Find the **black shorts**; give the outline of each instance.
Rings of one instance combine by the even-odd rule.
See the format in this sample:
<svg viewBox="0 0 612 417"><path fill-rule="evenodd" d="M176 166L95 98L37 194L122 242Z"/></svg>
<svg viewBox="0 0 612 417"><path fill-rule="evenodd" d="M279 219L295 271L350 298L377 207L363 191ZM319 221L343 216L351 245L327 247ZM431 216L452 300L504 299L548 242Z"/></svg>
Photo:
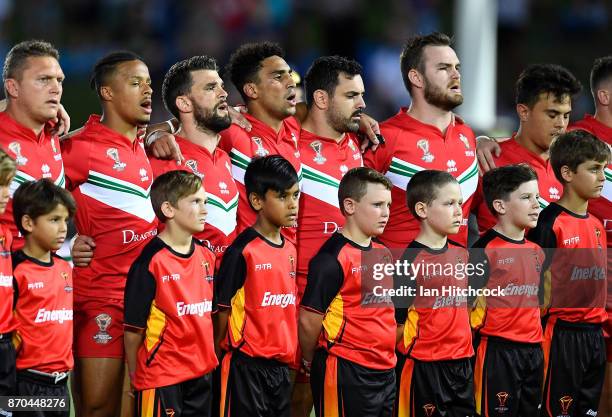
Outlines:
<svg viewBox="0 0 612 417"><path fill-rule="evenodd" d="M16 370L15 366L16 360L16 353L13 345L11 341L12 333L7 333L5 334L0 334L0 396L6 396L14 392L16 384Z"/></svg>
<svg viewBox="0 0 612 417"><path fill-rule="evenodd" d="M42 375L25 370L17 372L17 382L15 395L22 396L45 396L64 397L67 405L68 410L62 411L13 411L13 417L69 417L70 413L69 408L70 401L67 383L68 379L66 373L61 380L46 375Z"/></svg>
<svg viewBox="0 0 612 417"><path fill-rule="evenodd" d="M601 324L571 323L559 320L553 323L548 322L545 330L544 349L546 372L542 410L545 417L570 416L593 416L597 413L604 380L606 365L606 348Z"/></svg>
<svg viewBox="0 0 612 417"><path fill-rule="evenodd" d="M398 354L398 363L396 368L398 389L396 405L396 415L401 417L409 415L411 417L472 417L475 413L472 367L469 359L446 360L429 362L420 361Z"/></svg>
<svg viewBox="0 0 612 417"><path fill-rule="evenodd" d="M237 350L225 354L221 367L221 388L220 415L226 417L289 417L290 413L291 386L288 365L278 361L262 358L253 358Z"/></svg>
<svg viewBox="0 0 612 417"><path fill-rule="evenodd" d="M212 378L211 373L199 377L176 384L167 386L148 389L136 392L135 411L135 417L211 417L212 393Z"/></svg>
<svg viewBox="0 0 612 417"><path fill-rule="evenodd" d="M489 337L483 336L477 348L476 361L474 372L474 385L477 415L492 417L507 417L538 416L541 403L544 361L542 348L540 343L520 343L497 337Z"/></svg>
<svg viewBox="0 0 612 417"><path fill-rule="evenodd" d="M334 355L330 355L323 349L318 349L313 357L310 380L316 417L335 417L339 416L364 417L391 417L393 413L393 405L395 401L395 374L394 369L386 370L377 370L365 367Z"/></svg>

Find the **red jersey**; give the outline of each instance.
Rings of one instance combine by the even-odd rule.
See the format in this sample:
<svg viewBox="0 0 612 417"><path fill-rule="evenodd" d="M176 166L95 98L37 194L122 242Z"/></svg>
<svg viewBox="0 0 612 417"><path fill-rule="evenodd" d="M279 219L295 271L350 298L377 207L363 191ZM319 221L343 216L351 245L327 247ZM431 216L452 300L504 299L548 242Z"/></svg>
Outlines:
<svg viewBox="0 0 612 417"><path fill-rule="evenodd" d="M76 201L78 209L75 218L76 227L80 234L92 237L96 245L93 258L88 267L75 267L75 295L83 297L123 299L123 294L127 272L147 241L157 234L157 220L153 211L149 195L153 177L152 171L142 143L138 140L132 141L101 124L99 115L92 115L81 132L61 143L65 162L67 185Z"/></svg>
<svg viewBox="0 0 612 417"><path fill-rule="evenodd" d="M226 152L216 147L212 155L205 147L194 144L183 137L175 136L177 142L185 159L183 165L177 165L176 161L154 159L150 160L153 171L155 177L172 170L184 170L198 175L202 180L207 196L206 208L208 212L204 231L194 236L203 241L217 256L217 266L219 265L224 252L234 239L236 234L236 219L238 203L238 191L232 176L230 159Z"/></svg>
<svg viewBox="0 0 612 417"><path fill-rule="evenodd" d="M31 258L21 251L13 253L13 271L16 288L15 296L16 300L15 317L19 325L14 335L14 342L17 352L16 366L18 370L31 369L47 373L64 372L72 369L74 363L72 351L73 333L73 284L71 266L57 255L51 255L51 261L47 263Z"/></svg>
<svg viewBox="0 0 612 417"><path fill-rule="evenodd" d="M231 309L228 324L228 343L234 349L238 349L249 356L272 359L289 364L293 363L297 346L296 298L297 290L295 279L296 271L296 250L292 243L285 239L278 245L264 238L251 227L243 231L226 251L215 283L218 306Z"/></svg>
<svg viewBox="0 0 612 417"><path fill-rule="evenodd" d="M374 151L368 150L364 156L364 164L382 173L393 182L392 203L389 221L380 239L389 248L404 248L419 234L420 224L411 214L406 204L406 188L412 176L421 170L437 170L446 171L453 175L460 184L463 200L463 222L458 233L452 238L463 245L467 245L467 220L471 209L472 199L478 184L478 169L476 155L476 144L473 132L461 119L453 115L452 121L444 133L434 126L423 123L409 116L406 108L401 108L398 114L380 124L380 129L387 142Z"/></svg>
<svg viewBox="0 0 612 417"><path fill-rule="evenodd" d="M46 178L52 181L58 186L63 187L65 182L61 151L58 138L49 133L53 126L49 122L37 138L33 130L22 125L15 121L5 112L0 112L0 146L16 161L16 173L10 185L10 193L11 197L19 186L25 182ZM4 213L0 215L0 223L9 226L14 237L13 250L19 249L25 244L13 221L12 198L8 204Z"/></svg>
<svg viewBox="0 0 612 417"><path fill-rule="evenodd" d="M395 348L396 327L393 304L389 297L376 297L372 291L363 291L367 281L362 274L367 264L389 263L392 255L383 245L373 242L367 247L363 247L349 240L340 233L335 233L323 245L310 263L307 284L301 307L324 316L318 345L334 355L368 368L383 370L394 368L396 363ZM388 288L392 287L392 283L381 281L382 286ZM367 263L362 259L372 251ZM388 281L392 281L392 277L388 277Z"/></svg>
<svg viewBox="0 0 612 417"><path fill-rule="evenodd" d="M606 255L605 250L607 243L603 227L600 221L592 215L581 215L574 213L555 203L551 204L541 212L536 228L529 231L528 238L542 247L547 255L543 266L544 276L544 298L545 306L550 306L549 311L551 318L558 318L572 322L600 323L608 319L605 311L607 287L606 270Z"/></svg>
<svg viewBox="0 0 612 417"><path fill-rule="evenodd" d="M612 163L605 168L605 181L601 196L597 199L589 201L588 211L602 221L607 236L608 248L612 243ZM600 122L590 115L585 115L584 119L574 123L569 126L568 130L584 129L608 144L610 146L612 146L612 128Z"/></svg>
<svg viewBox="0 0 612 417"><path fill-rule="evenodd" d="M178 253L160 239L156 237L147 244L130 269L128 275L125 293L125 327L145 330L145 340L138 350L134 384L136 390L141 390L172 385L196 378L212 371L218 364L214 349L213 337L212 312L216 310L213 299L213 275L215 260L214 254L197 239L192 239L191 251L187 254Z"/></svg>
<svg viewBox="0 0 612 417"><path fill-rule="evenodd" d="M244 176L246 169L252 158L261 157L275 154L279 154L289 161L295 169L298 175L298 181L301 182L302 172L298 142L300 131L299 123L295 117L289 117L283 120L280 130L276 132L269 126L249 114L245 114L246 119L251 123L252 127L250 132L234 124L227 129L221 132L221 140L218 146L227 152L231 158L232 174L239 192L239 202L237 216L237 234L255 223L256 213L249 205L244 184ZM283 235L295 245L296 239L296 227L282 228Z"/></svg>
<svg viewBox="0 0 612 417"><path fill-rule="evenodd" d="M468 358L474 354L472 344L471 331L466 296L453 292L457 289L466 290L468 286L468 277L457 274L460 270L464 271L468 260L468 251L450 241L442 249L432 249L414 240L408 247L401 260L420 268L412 278L402 275L402 282L416 290L412 305L408 308L396 308L396 319L398 324L404 324L403 336L397 345L397 349L400 353L421 361L435 361Z"/></svg>
<svg viewBox="0 0 612 417"><path fill-rule="evenodd" d="M16 325L13 316L13 272L11 257L12 234L8 225L0 224L0 334L8 333L15 329Z"/></svg>
<svg viewBox="0 0 612 417"><path fill-rule="evenodd" d="M545 208L549 203L559 200L562 194L563 188L561 184L556 178L550 162L533 153L516 142L514 134L510 139L499 143L501 150L501 154L498 158L494 157L495 163L498 167L514 164L527 163L536 173L538 177L538 186L540 197L538 200L541 208ZM485 201L481 183L479 185L478 190L474 198L473 210L477 216L478 226L481 232L483 232L493 227L498 221L489 210Z"/></svg>
<svg viewBox="0 0 612 417"><path fill-rule="evenodd" d="M484 287L491 289L503 288L504 295L477 298L477 306L471 312L471 324L482 336L494 336L517 342L530 343L540 343L542 339L542 330L539 305L539 291L541 270L544 262L544 251L536 244L525 239L518 241L509 238L490 228L471 248L470 265L483 265L483 273L477 276L471 286Z"/></svg>
<svg viewBox="0 0 612 417"><path fill-rule="evenodd" d="M344 218L339 208L338 195L338 188L343 175L349 170L363 165L359 144L355 136L351 134L346 134L341 141L337 142L333 139L317 136L303 129L300 134L299 147L302 162L303 176L302 192L300 197L299 224L297 235L298 267L298 277L306 275L308 268L308 262L313 258L325 241L334 233L341 230L344 224ZM306 283L297 282L302 291Z"/></svg>

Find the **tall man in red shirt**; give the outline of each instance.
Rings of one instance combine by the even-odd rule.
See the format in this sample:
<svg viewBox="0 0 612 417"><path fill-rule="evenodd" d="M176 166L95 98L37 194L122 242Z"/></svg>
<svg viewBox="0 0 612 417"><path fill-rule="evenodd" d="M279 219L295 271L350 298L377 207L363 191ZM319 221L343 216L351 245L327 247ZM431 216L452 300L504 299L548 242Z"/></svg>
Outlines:
<svg viewBox="0 0 612 417"><path fill-rule="evenodd" d="M528 67L520 75L516 83L516 109L519 120L519 129L511 138L500 143L501 154L493 159L497 167L526 162L534 169L538 177L540 207L544 208L551 202L558 201L561 196L562 186L555 177L548 155L551 142L566 130L572 108L571 98L581 90L581 84L568 70L558 65L548 64L536 64ZM476 213L479 229L483 232L495 225L496 219L487 207L481 187L475 196L473 209Z"/></svg>
<svg viewBox="0 0 612 417"><path fill-rule="evenodd" d="M58 139L53 130L54 126L53 122L59 111L64 75L59 63L59 53L51 44L41 41L25 41L14 46L6 56L3 72L4 88L7 99L6 111L0 113L0 145L16 161L17 171L10 187L11 196L19 185L25 182L45 178L52 180L57 186L64 186L64 172ZM23 247L23 238L19 236L12 217L12 202L9 202L5 212L0 217L0 223L9 226L14 237L13 250Z"/></svg>
<svg viewBox="0 0 612 417"><path fill-rule="evenodd" d="M365 104L363 97L365 91L361 74L361 67L357 62L338 56L327 56L316 59L305 76L307 96L308 114L303 124L298 144L304 175L302 193L300 201L300 217L298 222L297 243L298 258L297 269L298 300L302 298L305 288L309 262L328 238L344 226L344 218L340 210L337 195L340 181L350 169L362 166L362 158L356 134ZM312 395L305 372L299 372L296 377L292 403L294 417L309 416L312 405Z"/></svg>
<svg viewBox="0 0 612 417"><path fill-rule="evenodd" d="M184 163L180 164L173 160L151 159L151 166L156 177L167 171L176 170L186 170L202 178L208 196L207 208L208 214L206 228L194 236L204 242L217 256L217 266L219 266L223 253L235 237L238 191L232 176L229 155L217 146L220 139L219 132L229 127L231 120L228 112L227 93L219 76L215 59L207 56L195 56L172 65L165 77L162 88L162 94L166 108L180 121L181 128L174 136L186 159Z"/></svg>
<svg viewBox="0 0 612 417"><path fill-rule="evenodd" d="M123 300L126 278L129 268L144 246L157 232L157 222L150 202L149 193L153 177L150 165L141 142L137 138L138 127L149 122L151 111L151 82L147 67L138 56L128 52L117 52L105 56L95 65L92 83L103 106L103 116L92 115L81 132L61 143L66 168L67 186L71 190L79 208L75 221L79 233L93 238L96 244L93 259L88 266L75 268L75 334L76 378L78 415L114 417L118 414L124 370L123 325Z"/></svg>
<svg viewBox="0 0 612 417"><path fill-rule="evenodd" d="M463 211L463 222L457 235L450 237L464 246L467 242L467 220L473 196L478 185L478 172L475 151L476 144L473 131L451 111L463 102L460 80L460 63L447 35L439 33L434 33L424 36L416 36L408 41L401 55L401 70L405 85L413 100L409 108L401 108L397 114L381 124L381 132L387 142L375 151L369 150L364 157L365 164L385 174L393 183L393 200L397 203L392 206L389 224L380 238L389 248L405 248L419 233L419 222L413 217L405 203L406 187L414 174L423 170L440 170L448 172L458 180L464 200Z"/></svg>

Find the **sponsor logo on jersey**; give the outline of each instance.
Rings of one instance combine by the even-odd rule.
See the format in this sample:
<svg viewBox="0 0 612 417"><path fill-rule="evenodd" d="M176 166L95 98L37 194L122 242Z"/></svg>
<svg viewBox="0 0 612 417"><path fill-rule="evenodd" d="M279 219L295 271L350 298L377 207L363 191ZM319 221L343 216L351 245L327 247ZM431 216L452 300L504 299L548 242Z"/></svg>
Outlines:
<svg viewBox="0 0 612 417"><path fill-rule="evenodd" d="M97 315L94 319L99 330L93 337L95 343L100 344L107 344L113 337L108 334L107 330L112 322L112 317L106 313L102 313Z"/></svg>
<svg viewBox="0 0 612 417"><path fill-rule="evenodd" d="M456 172L457 170L456 165L456 161L451 159L447 161L447 172Z"/></svg>
<svg viewBox="0 0 612 417"><path fill-rule="evenodd" d="M563 240L564 245L567 246L573 245L579 243L580 241L580 237L578 236L574 236Z"/></svg>
<svg viewBox="0 0 612 417"><path fill-rule="evenodd" d="M172 273L170 274L164 275L161 277L162 281L162 282L179 281L181 278L180 274L176 273Z"/></svg>
<svg viewBox="0 0 612 417"><path fill-rule="evenodd" d="M265 263L261 264L256 264L255 266L255 270L258 271L267 270L271 270L272 268L272 264L270 263Z"/></svg>
<svg viewBox="0 0 612 417"><path fill-rule="evenodd" d="M574 266L571 273L570 281L589 280L602 280L606 279L606 271L604 267L593 266L589 267L582 267Z"/></svg>
<svg viewBox="0 0 612 417"><path fill-rule="evenodd" d="M44 288L44 283L42 282L30 282L32 283L28 283L27 288L30 289L40 289Z"/></svg>
<svg viewBox="0 0 612 417"><path fill-rule="evenodd" d="M13 285L13 276L11 275L4 275L4 274L0 272L0 287L12 287Z"/></svg>
<svg viewBox="0 0 612 417"><path fill-rule="evenodd" d="M62 309L60 310L47 310L42 308L38 310L35 320L35 323L56 322L61 324L65 321L73 321L73 310Z"/></svg>
<svg viewBox="0 0 612 417"><path fill-rule="evenodd" d="M230 191L228 190L228 186L225 182L221 181L218 185L220 190L220 193L223 194L230 194Z"/></svg>
<svg viewBox="0 0 612 417"><path fill-rule="evenodd" d="M117 171L122 171L126 168L126 163L120 161L119 152L117 148L108 148L106 154L110 159L114 161L114 164L112 168L113 169Z"/></svg>
<svg viewBox="0 0 612 417"><path fill-rule="evenodd" d="M337 231L341 231L342 229L337 223L329 221L325 221L324 223L323 221L323 234L331 234L336 232Z"/></svg>
<svg viewBox="0 0 612 417"><path fill-rule="evenodd" d="M537 296L539 289L537 285L517 285L513 283L509 283L503 291L505 296L527 295L528 296Z"/></svg>
<svg viewBox="0 0 612 417"><path fill-rule="evenodd" d="M419 149L423 152L423 156L421 158L424 162L431 163L435 159L434 155L430 153L430 147L429 142L427 139L423 138L419 140L418 140L416 144L417 148Z"/></svg>
<svg viewBox="0 0 612 417"><path fill-rule="evenodd" d="M270 292L265 292L261 304L262 307L275 306L280 306L281 308L285 308L290 305L295 305L296 301L296 295L291 293L281 294L273 294Z"/></svg>
<svg viewBox="0 0 612 417"><path fill-rule="evenodd" d="M210 313L212 310L212 301L204 299L203 301L195 303L186 303L180 301L176 303L177 313L179 317L186 315L196 315L202 317L206 313Z"/></svg>
<svg viewBox="0 0 612 417"><path fill-rule="evenodd" d="M51 172L50 174L50 169L49 165L45 164L44 163L41 167L42 174L42 178L51 178L52 176Z"/></svg>
<svg viewBox="0 0 612 417"><path fill-rule="evenodd" d="M549 191L550 200L559 200L560 198L559 190L556 187L552 186L554 187L550 187L548 191Z"/></svg>
<svg viewBox="0 0 612 417"><path fill-rule="evenodd" d="M139 234L132 230L128 229L122 231L123 239L123 244L128 244L133 242L137 242L141 241L146 240L157 235L157 229L150 230L146 232Z"/></svg>
<svg viewBox="0 0 612 417"><path fill-rule="evenodd" d="M146 168L141 168L139 171L140 176L141 178L141 182L144 182L149 180L148 171L147 172Z"/></svg>

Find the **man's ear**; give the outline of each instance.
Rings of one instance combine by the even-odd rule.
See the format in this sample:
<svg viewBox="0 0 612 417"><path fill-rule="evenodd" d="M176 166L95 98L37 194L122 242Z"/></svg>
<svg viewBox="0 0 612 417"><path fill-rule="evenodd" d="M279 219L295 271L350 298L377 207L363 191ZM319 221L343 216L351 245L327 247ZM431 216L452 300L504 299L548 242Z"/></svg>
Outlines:
<svg viewBox="0 0 612 417"><path fill-rule="evenodd" d="M257 99L258 97L258 92L257 87L255 83L245 83L243 87L243 91L245 95L251 99Z"/></svg>

